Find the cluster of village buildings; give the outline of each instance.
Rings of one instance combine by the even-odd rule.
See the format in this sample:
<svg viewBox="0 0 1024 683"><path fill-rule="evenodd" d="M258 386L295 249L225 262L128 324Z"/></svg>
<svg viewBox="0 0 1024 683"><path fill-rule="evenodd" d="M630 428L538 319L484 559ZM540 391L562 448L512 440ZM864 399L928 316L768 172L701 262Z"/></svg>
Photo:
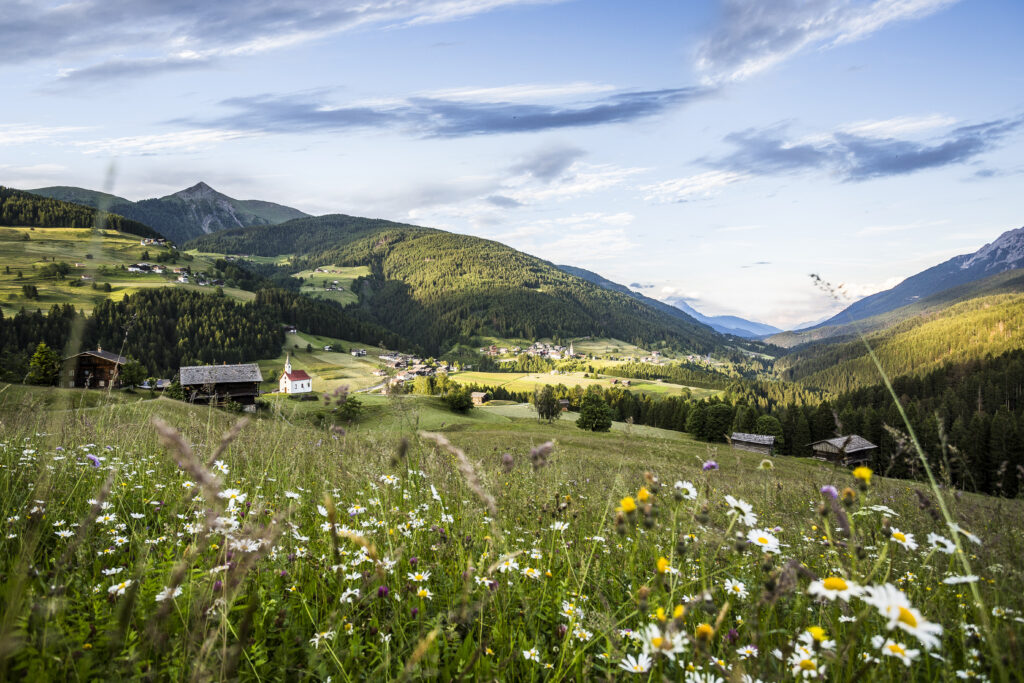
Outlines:
<svg viewBox="0 0 1024 683"><path fill-rule="evenodd" d="M494 357L511 355L516 356L524 353L528 356L546 358L552 360L560 360L578 357L574 350L572 342L568 347L542 342L535 342L525 349L518 346L508 347L499 347L495 345L480 348L480 354Z"/></svg>

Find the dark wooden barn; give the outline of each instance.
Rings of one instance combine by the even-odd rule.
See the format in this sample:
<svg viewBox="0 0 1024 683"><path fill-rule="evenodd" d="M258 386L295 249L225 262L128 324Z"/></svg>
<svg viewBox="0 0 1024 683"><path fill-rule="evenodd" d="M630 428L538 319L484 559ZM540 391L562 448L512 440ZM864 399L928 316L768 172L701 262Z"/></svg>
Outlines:
<svg viewBox="0 0 1024 683"><path fill-rule="evenodd" d="M872 451L878 447L859 435L847 435L823 440L810 444L814 457L823 460L846 466L863 464L869 460Z"/></svg>
<svg viewBox="0 0 1024 683"><path fill-rule="evenodd" d="M98 348L94 350L86 351L64 359L60 384L65 387L92 388L99 389L112 387L117 388L122 385L118 377L121 366L128 362L125 357Z"/></svg>
<svg viewBox="0 0 1024 683"><path fill-rule="evenodd" d="M733 433L730 438L731 448L769 455L774 455L775 436L743 433Z"/></svg>
<svg viewBox="0 0 1024 683"><path fill-rule="evenodd" d="M220 404L232 401L237 402L250 411L255 409L255 401L260 393L260 385L263 380L259 367L255 364L189 366L180 368L179 379L187 401Z"/></svg>

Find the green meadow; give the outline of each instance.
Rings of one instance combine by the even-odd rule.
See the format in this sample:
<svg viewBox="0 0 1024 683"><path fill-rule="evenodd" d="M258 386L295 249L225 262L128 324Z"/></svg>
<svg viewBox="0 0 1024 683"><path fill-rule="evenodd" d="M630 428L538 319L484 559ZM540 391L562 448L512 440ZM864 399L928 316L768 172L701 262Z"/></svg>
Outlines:
<svg viewBox="0 0 1024 683"><path fill-rule="evenodd" d="M606 434L580 431L569 418L543 424L521 405L498 405L452 414L437 397L360 395L365 410L357 421L317 427L299 413L316 405L285 400L243 421L227 411L147 395L0 386L0 502L6 526L0 549L0 674L16 679L462 680L796 680L1016 680L1024 650L1020 558L1024 552L1024 503L862 474L808 459L771 457L693 441L686 434L618 425Z"/></svg>

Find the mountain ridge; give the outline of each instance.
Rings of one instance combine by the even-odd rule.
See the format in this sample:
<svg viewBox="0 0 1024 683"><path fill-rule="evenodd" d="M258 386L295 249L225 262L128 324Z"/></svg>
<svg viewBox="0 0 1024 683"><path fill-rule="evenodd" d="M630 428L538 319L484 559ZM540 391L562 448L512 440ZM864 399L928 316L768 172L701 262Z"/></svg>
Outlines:
<svg viewBox="0 0 1024 683"><path fill-rule="evenodd" d="M257 225L274 225L294 219L308 217L305 213L291 207L260 200L238 200L217 191L202 180L194 185L162 197L132 201L112 194L70 186L52 186L25 191L41 196L103 209L149 226L174 242L180 244L204 234L235 228L241 228Z"/></svg>
<svg viewBox="0 0 1024 683"><path fill-rule="evenodd" d="M551 263L491 240L383 220L337 214L289 221L281 226L257 226L218 232L195 239L185 246L209 252L271 256L291 254L296 271L325 265L368 266L372 274L353 283L360 303L379 323L437 352L480 336L512 338L569 338L588 335L613 337L641 345L664 340L677 347L704 353L728 347L727 338L680 312L670 312L639 301L635 295L604 288L561 269Z"/></svg>

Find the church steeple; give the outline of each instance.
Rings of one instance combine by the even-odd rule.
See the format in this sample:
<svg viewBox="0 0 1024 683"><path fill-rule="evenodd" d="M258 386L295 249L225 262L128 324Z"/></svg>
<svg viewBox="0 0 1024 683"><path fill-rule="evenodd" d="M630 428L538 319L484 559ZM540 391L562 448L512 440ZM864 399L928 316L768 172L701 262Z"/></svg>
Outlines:
<svg viewBox="0 0 1024 683"><path fill-rule="evenodd" d="M286 356L286 361L285 365L284 370L286 374L292 374L292 367L290 361L290 352Z"/></svg>

